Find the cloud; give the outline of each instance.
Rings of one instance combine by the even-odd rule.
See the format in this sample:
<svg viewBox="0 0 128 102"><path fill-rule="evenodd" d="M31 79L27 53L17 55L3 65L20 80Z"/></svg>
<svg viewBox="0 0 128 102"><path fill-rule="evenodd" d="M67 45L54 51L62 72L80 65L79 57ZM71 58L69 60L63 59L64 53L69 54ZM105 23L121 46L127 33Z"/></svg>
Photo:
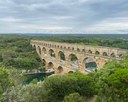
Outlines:
<svg viewBox="0 0 128 102"><path fill-rule="evenodd" d="M1 0L0 3L0 23L1 21L0 28L0 32L8 32L6 33L13 32L38 32L42 33L46 32L57 33L86 33L127 33L128 25L128 4L127 0Z"/></svg>

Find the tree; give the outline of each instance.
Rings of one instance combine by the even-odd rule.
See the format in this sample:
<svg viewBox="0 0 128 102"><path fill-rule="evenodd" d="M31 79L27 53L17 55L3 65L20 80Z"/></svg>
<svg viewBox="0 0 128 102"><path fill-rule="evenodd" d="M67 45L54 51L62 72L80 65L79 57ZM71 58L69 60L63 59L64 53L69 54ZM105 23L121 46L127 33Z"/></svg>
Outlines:
<svg viewBox="0 0 128 102"><path fill-rule="evenodd" d="M64 97L64 101L62 102L84 102L83 98L78 94L80 93L71 93L73 94L69 94L69 95Z"/></svg>
<svg viewBox="0 0 128 102"><path fill-rule="evenodd" d="M128 60L127 58L124 60L116 62L115 60L113 63L113 61L107 64L104 69L103 69L92 74L91 74L94 78L95 82L98 82L96 83L97 85L98 93L97 102L128 102Z"/></svg>
<svg viewBox="0 0 128 102"><path fill-rule="evenodd" d="M48 78L44 80L44 90L48 91L47 92L45 99L46 99L46 102L59 102L63 100L65 96L70 94L73 93L78 92L81 96L85 96L85 97L89 98L96 94L95 90L95 86L94 82L92 78L86 75L76 72L77 73L73 73L68 75L64 75L62 76L58 75L51 77Z"/></svg>
<svg viewBox="0 0 128 102"><path fill-rule="evenodd" d="M11 87L10 90L9 90L5 93L4 102L43 102L43 98L44 90L42 90L43 85L42 84L44 83L39 83L35 84L31 83L32 84L24 85L26 86L18 85L14 87Z"/></svg>
<svg viewBox="0 0 128 102"><path fill-rule="evenodd" d="M122 69L115 71L115 72L107 77L103 76L105 77L101 76L104 78L99 79L99 80L98 84L100 85L99 92L97 100L97 102L128 102L128 69Z"/></svg>
<svg viewBox="0 0 128 102"><path fill-rule="evenodd" d="M8 74L6 70L5 69L0 67L0 98L2 98L3 91L4 93L9 87L13 85L13 81L10 79Z"/></svg>

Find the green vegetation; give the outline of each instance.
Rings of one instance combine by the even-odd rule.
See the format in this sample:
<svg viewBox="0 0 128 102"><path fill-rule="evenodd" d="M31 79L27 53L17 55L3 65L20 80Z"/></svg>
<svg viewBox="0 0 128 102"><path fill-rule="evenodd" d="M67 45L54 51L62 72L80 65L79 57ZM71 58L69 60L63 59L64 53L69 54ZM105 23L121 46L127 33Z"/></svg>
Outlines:
<svg viewBox="0 0 128 102"><path fill-rule="evenodd" d="M62 102L83 102L84 101L84 97L83 99L79 94L80 93L71 93L73 94L69 94L69 95L64 97L64 101Z"/></svg>
<svg viewBox="0 0 128 102"><path fill-rule="evenodd" d="M46 96L48 97L45 97L46 102L61 102L64 98L65 96L75 92L77 92L82 96L86 96L87 98L91 97L96 94L95 89L95 85L93 79L89 76L79 73L75 72L77 73L67 74L69 75L58 76L60 75L48 78L44 81L44 88L47 92Z"/></svg>
<svg viewBox="0 0 128 102"><path fill-rule="evenodd" d="M74 43L85 44L96 45L100 45L102 41L102 46L107 46L125 48L127 49L128 45L127 46L128 42L127 40L117 39L112 38L108 40L109 39L99 38L80 38L62 37L64 38L56 37L30 37L26 36L4 35L0 35L0 90L0 102L88 102L88 100L94 99L94 100L90 102L128 102L128 55L124 60L120 61L112 61L107 64L103 69L99 70L95 70L95 71L91 73L86 75L78 72L62 75L56 75L44 78L44 81L38 82L38 81L35 77L31 82L27 84L23 84L26 79L26 77L22 72L22 71L29 72L33 71L33 70L44 71L44 66L42 62L37 54L33 48L31 47L30 42L31 39L40 39L56 41ZM61 59L65 59L63 54L62 53ZM72 59L72 60L75 59L75 55Z"/></svg>
<svg viewBox="0 0 128 102"><path fill-rule="evenodd" d="M127 102L128 100L128 60L126 56L126 59L122 61L118 62L111 62L106 65L105 68L97 72L92 73L93 76L95 81L97 82L98 91L99 91L98 93L97 102Z"/></svg>
<svg viewBox="0 0 128 102"><path fill-rule="evenodd" d="M19 69L23 69L27 70L39 68L41 65L41 61L34 49L31 47L30 43L30 39L25 37L19 36L1 36L0 39L0 50L1 48L0 53L0 60L3 65L7 67L14 67Z"/></svg>
<svg viewBox="0 0 128 102"><path fill-rule="evenodd" d="M6 90L7 89L13 85L13 79L12 81L9 77L9 73L8 75L7 70L1 67L0 68L0 101L2 98L3 91L4 93Z"/></svg>
<svg viewBox="0 0 128 102"><path fill-rule="evenodd" d="M128 49L128 39L117 38L113 38L107 37L109 38L105 37L101 37L97 38L96 36L92 37L60 37L62 36L58 37L54 37L54 36L52 37L36 37L32 39L37 40L41 40L52 41L59 42L70 43L74 43L83 45L87 45L100 46L113 47L125 49Z"/></svg>

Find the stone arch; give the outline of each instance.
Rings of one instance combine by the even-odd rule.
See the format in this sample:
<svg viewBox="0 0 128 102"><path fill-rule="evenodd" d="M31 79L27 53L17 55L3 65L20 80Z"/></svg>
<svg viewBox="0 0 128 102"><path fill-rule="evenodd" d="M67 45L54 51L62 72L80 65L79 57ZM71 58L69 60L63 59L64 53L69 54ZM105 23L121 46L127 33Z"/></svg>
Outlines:
<svg viewBox="0 0 128 102"><path fill-rule="evenodd" d="M106 64L108 61L106 59L99 57L100 58L96 58L96 63L97 61L98 68L103 68Z"/></svg>
<svg viewBox="0 0 128 102"><path fill-rule="evenodd" d="M87 52L90 54L92 54L92 51L90 50Z"/></svg>
<svg viewBox="0 0 128 102"><path fill-rule="evenodd" d="M47 69L54 69L54 64L51 62L49 62L47 66Z"/></svg>
<svg viewBox="0 0 128 102"><path fill-rule="evenodd" d="M43 47L42 50L42 51L45 55L47 52L45 47Z"/></svg>
<svg viewBox="0 0 128 102"><path fill-rule="evenodd" d="M63 67L61 66L60 66L57 68L57 72L60 73L64 72L63 71Z"/></svg>
<svg viewBox="0 0 128 102"><path fill-rule="evenodd" d="M108 56L107 52L103 52L103 56Z"/></svg>
<svg viewBox="0 0 128 102"><path fill-rule="evenodd" d="M85 52L85 49L82 49L82 52Z"/></svg>
<svg viewBox="0 0 128 102"><path fill-rule="evenodd" d="M70 47L68 47L68 50L70 50Z"/></svg>
<svg viewBox="0 0 128 102"><path fill-rule="evenodd" d="M98 51L95 52L96 55L100 55L100 52Z"/></svg>
<svg viewBox="0 0 128 102"><path fill-rule="evenodd" d="M77 48L77 51L80 52L80 50L81 49Z"/></svg>
<svg viewBox="0 0 128 102"><path fill-rule="evenodd" d="M68 57L68 59L69 67L73 70L78 70L79 66L78 58L75 54L71 53Z"/></svg>
<svg viewBox="0 0 128 102"><path fill-rule="evenodd" d="M64 60L65 61L66 60L64 52L60 51L59 51L58 55L60 60Z"/></svg>
<svg viewBox="0 0 128 102"><path fill-rule="evenodd" d="M66 46L64 46L64 49L66 49Z"/></svg>
<svg viewBox="0 0 128 102"><path fill-rule="evenodd" d="M119 58L123 58L125 56L123 54L119 54Z"/></svg>
<svg viewBox="0 0 128 102"><path fill-rule="evenodd" d="M43 66L46 66L46 60L44 59L42 59Z"/></svg>
<svg viewBox="0 0 128 102"><path fill-rule="evenodd" d="M41 55L41 49L39 45L37 48L40 55Z"/></svg>
<svg viewBox="0 0 128 102"><path fill-rule="evenodd" d="M49 52L50 57L55 57L55 53L53 49L50 49Z"/></svg>
<svg viewBox="0 0 128 102"><path fill-rule="evenodd" d="M35 49L36 49L36 45L31 46Z"/></svg>
<svg viewBox="0 0 128 102"><path fill-rule="evenodd" d="M91 70L96 69L98 67L96 62L95 58L91 57L86 57L83 61L83 67L88 69Z"/></svg>
<svg viewBox="0 0 128 102"><path fill-rule="evenodd" d="M68 72L69 74L74 73L74 71L70 71Z"/></svg>
<svg viewBox="0 0 128 102"><path fill-rule="evenodd" d="M114 52L109 55L112 57L116 57Z"/></svg>
<svg viewBox="0 0 128 102"><path fill-rule="evenodd" d="M64 47L60 46L61 49Z"/></svg>
<svg viewBox="0 0 128 102"><path fill-rule="evenodd" d="M71 62L72 61L78 60L77 56L75 54L71 53L68 58Z"/></svg>

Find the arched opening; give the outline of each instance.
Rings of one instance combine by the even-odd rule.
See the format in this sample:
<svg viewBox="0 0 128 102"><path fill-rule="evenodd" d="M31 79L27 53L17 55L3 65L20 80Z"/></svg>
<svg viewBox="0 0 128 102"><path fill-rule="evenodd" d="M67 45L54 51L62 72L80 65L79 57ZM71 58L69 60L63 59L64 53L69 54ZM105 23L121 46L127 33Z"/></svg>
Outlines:
<svg viewBox="0 0 128 102"><path fill-rule="evenodd" d="M87 52L90 54L92 54L92 51L90 50Z"/></svg>
<svg viewBox="0 0 128 102"><path fill-rule="evenodd" d="M50 48L49 53L51 57L55 57L55 52L51 49Z"/></svg>
<svg viewBox="0 0 128 102"><path fill-rule="evenodd" d="M73 70L77 70L79 67L78 59L76 55L74 54L70 54L68 60L69 60L68 63L70 63L70 68Z"/></svg>
<svg viewBox="0 0 128 102"><path fill-rule="evenodd" d="M66 46L63 48L66 49Z"/></svg>
<svg viewBox="0 0 128 102"><path fill-rule="evenodd" d="M108 56L107 52L103 52L103 56Z"/></svg>
<svg viewBox="0 0 128 102"><path fill-rule="evenodd" d="M70 61L77 61L78 59L76 55L75 54L71 54L69 55Z"/></svg>
<svg viewBox="0 0 128 102"><path fill-rule="evenodd" d="M59 54L60 60L64 60L65 62L65 54L61 51L59 51Z"/></svg>
<svg viewBox="0 0 128 102"><path fill-rule="evenodd" d="M46 60L44 59L42 59L43 66L46 66Z"/></svg>
<svg viewBox="0 0 128 102"><path fill-rule="evenodd" d="M82 52L85 52L85 49L82 49Z"/></svg>
<svg viewBox="0 0 128 102"><path fill-rule="evenodd" d="M59 73L62 73L63 71L63 69L60 65L57 69L58 74Z"/></svg>
<svg viewBox="0 0 128 102"><path fill-rule="evenodd" d="M40 55L41 53L41 49L38 45L38 49Z"/></svg>
<svg viewBox="0 0 128 102"><path fill-rule="evenodd" d="M86 68L90 70L96 69L97 67L97 65L94 59L89 57L88 57L84 59L83 64L84 68Z"/></svg>
<svg viewBox="0 0 128 102"><path fill-rule="evenodd" d="M31 46L35 49L36 49L36 45Z"/></svg>
<svg viewBox="0 0 128 102"><path fill-rule="evenodd" d="M123 54L119 54L119 58L123 58L125 56Z"/></svg>
<svg viewBox="0 0 128 102"><path fill-rule="evenodd" d="M61 46L60 48L62 49L64 47Z"/></svg>
<svg viewBox="0 0 128 102"><path fill-rule="evenodd" d="M68 47L68 50L70 50L70 47Z"/></svg>
<svg viewBox="0 0 128 102"><path fill-rule="evenodd" d="M70 71L68 72L69 74L74 73L73 71Z"/></svg>
<svg viewBox="0 0 128 102"><path fill-rule="evenodd" d="M81 49L77 48L77 51L80 52L80 50Z"/></svg>
<svg viewBox="0 0 128 102"><path fill-rule="evenodd" d="M43 46L42 51L45 55L46 53L46 48L44 47Z"/></svg>
<svg viewBox="0 0 128 102"><path fill-rule="evenodd" d="M112 57L116 57L114 53L111 53L110 57L111 56Z"/></svg>
<svg viewBox="0 0 128 102"><path fill-rule="evenodd" d="M100 55L100 52L98 51L95 52L96 55Z"/></svg>
<svg viewBox="0 0 128 102"><path fill-rule="evenodd" d="M48 65L48 69L54 69L54 66L52 62L49 62Z"/></svg>

